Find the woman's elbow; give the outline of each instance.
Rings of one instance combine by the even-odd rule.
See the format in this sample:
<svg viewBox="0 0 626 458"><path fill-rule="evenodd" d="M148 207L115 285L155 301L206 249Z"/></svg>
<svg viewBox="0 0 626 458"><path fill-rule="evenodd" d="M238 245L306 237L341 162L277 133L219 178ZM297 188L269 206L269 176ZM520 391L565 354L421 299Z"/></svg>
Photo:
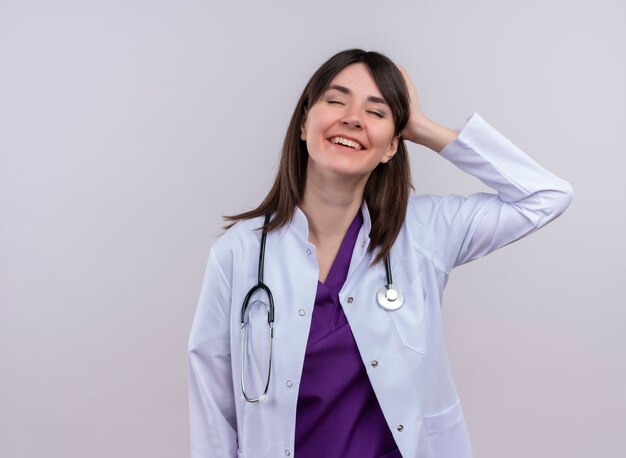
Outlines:
<svg viewBox="0 0 626 458"><path fill-rule="evenodd" d="M570 205L573 199L573 188L571 184L562 179L558 186L555 186L549 193L544 211L550 215L550 219L553 219L561 215Z"/></svg>

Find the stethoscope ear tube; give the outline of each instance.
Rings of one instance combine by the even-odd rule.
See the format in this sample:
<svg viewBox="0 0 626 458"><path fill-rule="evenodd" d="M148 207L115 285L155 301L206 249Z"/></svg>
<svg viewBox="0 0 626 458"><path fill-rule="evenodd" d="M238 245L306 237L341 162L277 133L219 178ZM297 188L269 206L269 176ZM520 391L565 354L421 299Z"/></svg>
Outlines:
<svg viewBox="0 0 626 458"><path fill-rule="evenodd" d="M265 385L262 394L257 397L249 396L246 391L244 374L246 373L245 367L246 353L245 355L246 341L246 332L247 324L242 323L241 328L241 385L243 397L245 401L253 403L260 402L265 402L268 398L267 394L269 386L272 361L273 323L269 323L269 354L267 375L265 381Z"/></svg>

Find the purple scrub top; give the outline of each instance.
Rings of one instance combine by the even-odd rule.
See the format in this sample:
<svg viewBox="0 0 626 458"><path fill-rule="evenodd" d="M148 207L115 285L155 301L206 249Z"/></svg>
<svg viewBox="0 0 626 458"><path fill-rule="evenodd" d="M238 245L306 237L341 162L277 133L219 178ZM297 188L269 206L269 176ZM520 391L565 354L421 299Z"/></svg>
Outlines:
<svg viewBox="0 0 626 458"><path fill-rule="evenodd" d="M341 307L338 295L346 279L355 243L363 221L360 210L348 229L324 283L318 281L317 291L304 361L297 406L295 436L295 458L402 458L384 417L370 382L349 325Z"/></svg>

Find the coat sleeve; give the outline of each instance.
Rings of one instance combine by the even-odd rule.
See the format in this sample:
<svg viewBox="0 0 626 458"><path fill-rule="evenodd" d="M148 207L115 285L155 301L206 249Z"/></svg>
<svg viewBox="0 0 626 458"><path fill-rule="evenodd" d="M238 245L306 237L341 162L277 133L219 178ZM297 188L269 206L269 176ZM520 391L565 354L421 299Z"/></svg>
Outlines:
<svg viewBox="0 0 626 458"><path fill-rule="evenodd" d="M233 389L230 344L230 314L231 286L215 255L214 249L211 249L204 278L199 301L192 326L188 344L189 370L189 394L191 449L191 458L232 458L237 456L237 440L235 407Z"/></svg>
<svg viewBox="0 0 626 458"><path fill-rule="evenodd" d="M455 267L483 256L531 233L553 220L565 211L572 199L573 191L569 183L543 168L478 115L474 114L468 118L457 139L447 145L439 154L464 171L474 176L496 191L496 194L478 193L465 197L456 195L438 196L423 196L417 205L410 205L408 217L418 221L428 236L427 246L439 268L448 273Z"/></svg>

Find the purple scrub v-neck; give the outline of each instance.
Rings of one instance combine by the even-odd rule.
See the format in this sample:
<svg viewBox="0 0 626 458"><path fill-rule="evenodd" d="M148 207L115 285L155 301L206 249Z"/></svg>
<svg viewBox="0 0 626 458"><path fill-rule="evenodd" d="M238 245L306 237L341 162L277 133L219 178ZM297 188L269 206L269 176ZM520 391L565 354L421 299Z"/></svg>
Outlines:
<svg viewBox="0 0 626 458"><path fill-rule="evenodd" d="M359 353L357 346L339 300L338 294L346 279L355 243L363 221L360 210L348 229L324 283L318 281L317 290L298 397L295 434L295 458L381 458L401 458L394 439L382 413Z"/></svg>

